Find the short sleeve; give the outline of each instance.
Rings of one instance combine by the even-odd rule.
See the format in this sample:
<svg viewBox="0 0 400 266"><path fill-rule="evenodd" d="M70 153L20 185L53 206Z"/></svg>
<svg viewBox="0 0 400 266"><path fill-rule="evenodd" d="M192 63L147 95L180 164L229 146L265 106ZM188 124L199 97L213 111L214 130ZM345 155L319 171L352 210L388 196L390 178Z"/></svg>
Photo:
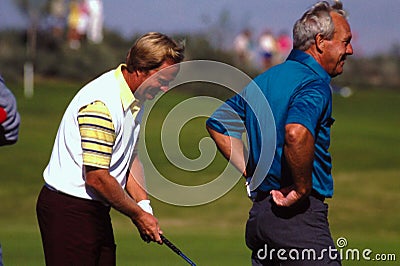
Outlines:
<svg viewBox="0 0 400 266"><path fill-rule="evenodd" d="M218 108L206 122L207 126L216 131L223 134L240 139L245 129L243 120L244 116L244 101L241 95L237 94L228 100Z"/></svg>
<svg viewBox="0 0 400 266"><path fill-rule="evenodd" d="M108 109L105 104L99 101L96 101L80 109L78 116L78 121L81 138L81 142L83 153L83 164L88 166L99 167L97 168L109 169L113 147L116 137L115 131L111 116Z"/></svg>
<svg viewBox="0 0 400 266"><path fill-rule="evenodd" d="M286 124L295 123L301 124L307 128L315 138L316 129L321 118L325 110L327 109L330 96L330 89L322 84L315 83L317 84L311 84L298 90L293 96L289 105L288 114Z"/></svg>

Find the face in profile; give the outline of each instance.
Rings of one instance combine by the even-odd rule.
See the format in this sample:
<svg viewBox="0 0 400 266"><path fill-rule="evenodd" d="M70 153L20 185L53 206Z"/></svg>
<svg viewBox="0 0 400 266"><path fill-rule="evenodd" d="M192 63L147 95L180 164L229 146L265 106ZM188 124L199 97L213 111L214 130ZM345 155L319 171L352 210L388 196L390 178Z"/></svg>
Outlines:
<svg viewBox="0 0 400 266"><path fill-rule="evenodd" d="M160 92L164 92L168 91L169 87L169 83L175 79L179 71L179 65L168 62L164 62L158 69L149 71L148 73L143 75L144 82L141 84L135 92L135 97L139 99L146 100L152 100Z"/></svg>
<svg viewBox="0 0 400 266"><path fill-rule="evenodd" d="M322 65L332 78L339 75L343 72L344 63L348 55L353 55L353 49L351 43L350 43L352 36L350 27L346 19L338 14L333 12L331 15L335 26L335 32L333 38L330 40L324 40L323 52L322 55Z"/></svg>

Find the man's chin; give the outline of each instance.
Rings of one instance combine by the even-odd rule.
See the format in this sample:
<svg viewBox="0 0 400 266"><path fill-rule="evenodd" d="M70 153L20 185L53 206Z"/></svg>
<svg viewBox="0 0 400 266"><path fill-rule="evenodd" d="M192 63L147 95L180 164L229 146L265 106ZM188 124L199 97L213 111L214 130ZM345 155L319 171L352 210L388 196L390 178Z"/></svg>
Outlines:
<svg viewBox="0 0 400 266"><path fill-rule="evenodd" d="M329 75L332 77L332 78L342 74L343 72L343 65L339 66Z"/></svg>

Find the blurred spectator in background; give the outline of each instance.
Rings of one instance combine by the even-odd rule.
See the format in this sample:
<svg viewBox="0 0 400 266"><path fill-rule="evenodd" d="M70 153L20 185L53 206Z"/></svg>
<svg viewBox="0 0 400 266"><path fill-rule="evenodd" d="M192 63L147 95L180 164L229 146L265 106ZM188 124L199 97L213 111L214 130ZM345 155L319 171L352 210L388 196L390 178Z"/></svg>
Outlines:
<svg viewBox="0 0 400 266"><path fill-rule="evenodd" d="M292 41L290 35L285 31L281 31L278 36L277 39L277 63L280 63L284 61L289 54L292 48Z"/></svg>
<svg viewBox="0 0 400 266"><path fill-rule="evenodd" d="M87 40L93 43L98 44L103 41L103 4L101 0L73 0L69 1L65 0L49 0L48 15L42 20L39 33L43 35L39 36L49 48L54 48L59 46L67 38L68 45L72 49L79 49L83 41Z"/></svg>
<svg viewBox="0 0 400 266"><path fill-rule="evenodd" d="M258 42L261 55L262 65L264 69L265 70L269 69L273 64L274 55L275 55L277 50L277 46L275 38L271 30L267 29L261 35Z"/></svg>
<svg viewBox="0 0 400 266"><path fill-rule="evenodd" d="M79 49L81 45L81 41L86 37L86 32L87 30L89 17L86 2L82 0L71 0L69 9L68 22L68 39L69 45L71 49Z"/></svg>
<svg viewBox="0 0 400 266"><path fill-rule="evenodd" d="M79 5L78 1L72 0L74 1L71 1L69 6L68 23L68 35L67 37L70 48L74 49L78 49L80 46L80 39L79 35L77 31L77 27L79 22L79 18L80 14L79 9Z"/></svg>
<svg viewBox="0 0 400 266"><path fill-rule="evenodd" d="M102 42L103 38L103 5L101 0L86 0L86 6L88 10L89 19L88 23L87 32L87 36L88 40L92 42L97 44Z"/></svg>
<svg viewBox="0 0 400 266"><path fill-rule="evenodd" d="M234 49L236 53L237 57L236 59L237 63L238 64L242 66L247 66L251 64L254 59L253 49L254 47L252 39L252 33L250 29L244 29L240 34L235 37L234 42Z"/></svg>
<svg viewBox="0 0 400 266"><path fill-rule="evenodd" d="M16 143L18 137L20 121L20 116L17 110L17 105L15 97L12 93L7 87L1 75L0 76L0 146L9 145ZM1 256L0 259L1 262Z"/></svg>
<svg viewBox="0 0 400 266"><path fill-rule="evenodd" d="M45 26L45 30L50 32L52 38L56 41L60 41L64 39L64 35L66 26L66 20L67 12L65 2L65 0L53 0L50 2L50 6L49 15L46 19Z"/></svg>

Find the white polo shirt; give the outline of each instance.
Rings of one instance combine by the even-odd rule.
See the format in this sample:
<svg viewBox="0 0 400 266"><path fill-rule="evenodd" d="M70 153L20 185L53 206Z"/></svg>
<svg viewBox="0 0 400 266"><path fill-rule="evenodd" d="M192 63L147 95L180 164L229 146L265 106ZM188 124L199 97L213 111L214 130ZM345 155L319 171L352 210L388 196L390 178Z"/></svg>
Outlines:
<svg viewBox="0 0 400 266"><path fill-rule="evenodd" d="M49 162L43 174L46 184L57 190L70 195L86 199L101 200L96 194L89 190L85 184L85 177L83 169L82 148L78 120L78 113L81 108L95 101L100 101L104 103L110 112L115 131L116 138L112 149L112 153L109 171L111 176L113 176L124 189L126 182L126 178L134 148L137 142L140 130L140 124L143 112L140 104L136 101L125 80L122 74L121 65L116 69L105 73L82 88L71 101L65 112L59 127Z"/></svg>

